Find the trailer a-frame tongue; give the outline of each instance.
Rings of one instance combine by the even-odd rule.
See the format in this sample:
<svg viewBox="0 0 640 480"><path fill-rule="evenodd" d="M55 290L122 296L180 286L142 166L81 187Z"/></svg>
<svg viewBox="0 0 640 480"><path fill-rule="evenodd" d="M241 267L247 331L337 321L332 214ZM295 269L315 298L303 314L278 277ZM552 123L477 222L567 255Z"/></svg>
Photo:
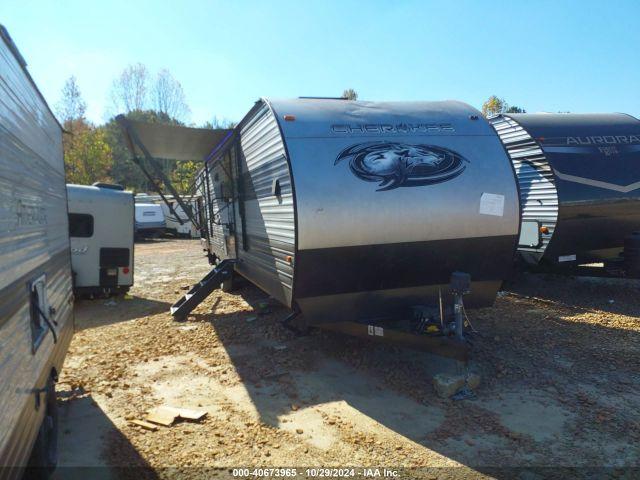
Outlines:
<svg viewBox="0 0 640 480"><path fill-rule="evenodd" d="M128 148L132 155L132 161L139 167L155 190L160 196L176 220L182 225L184 222L174 209L172 203L167 200L166 195L171 194L193 224L200 230L201 226L189 204L183 197L193 194L198 189L195 180L189 191L180 195L162 169L159 160L204 162L217 145L224 143L225 139L231 136L233 129L214 129L196 128L158 123L149 123L130 119L121 114L117 116L116 120L122 129Z"/></svg>

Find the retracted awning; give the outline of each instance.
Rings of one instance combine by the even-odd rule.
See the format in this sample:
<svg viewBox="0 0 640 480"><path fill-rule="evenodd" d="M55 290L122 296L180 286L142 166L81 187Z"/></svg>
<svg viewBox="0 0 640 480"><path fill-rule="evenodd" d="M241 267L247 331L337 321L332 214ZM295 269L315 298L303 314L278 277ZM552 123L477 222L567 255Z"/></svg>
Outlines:
<svg viewBox="0 0 640 480"><path fill-rule="evenodd" d="M150 166L192 222L200 229L199 224L187 202L182 199L169 180L158 163L158 159L182 161L205 161L212 151L216 150L232 136L233 129L206 129L144 122L128 119L123 115L117 115L116 120L122 129L128 147L132 155L132 159L141 169L179 223L184 223L164 194L160 186L146 168L145 163Z"/></svg>

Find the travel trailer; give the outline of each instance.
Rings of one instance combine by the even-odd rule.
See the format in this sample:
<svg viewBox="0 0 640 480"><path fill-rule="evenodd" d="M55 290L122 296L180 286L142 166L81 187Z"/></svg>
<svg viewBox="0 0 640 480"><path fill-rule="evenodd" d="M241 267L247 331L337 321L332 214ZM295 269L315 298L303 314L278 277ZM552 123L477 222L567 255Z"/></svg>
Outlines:
<svg viewBox="0 0 640 480"><path fill-rule="evenodd" d="M322 324L359 321L367 325L376 319L397 317L412 306L428 303L438 304L440 292L447 291L451 274L457 270L471 275L470 292L465 303L469 306L490 306L511 265L519 230L519 203L514 171L493 128L474 108L460 102L357 102L335 99L260 100L236 128L233 136L207 163L204 193L220 219L208 218L208 246L215 261L234 259L234 271L247 278L288 307L301 310L307 323Z"/></svg>
<svg viewBox="0 0 640 480"><path fill-rule="evenodd" d="M174 211L180 221L171 212L167 205L163 203L161 204L167 225L167 233L180 237L193 238L200 238L200 231L189 218L180 205L174 200L169 200ZM197 200L192 200L187 203L187 207L191 208L194 213L196 213L198 207Z"/></svg>
<svg viewBox="0 0 640 480"><path fill-rule="evenodd" d="M135 235L139 238L157 238L163 235L166 230L166 222L162 208L160 205L152 203L135 203Z"/></svg>
<svg viewBox="0 0 640 480"><path fill-rule="evenodd" d="M165 218L166 226L165 233L178 237L195 238L200 238L200 231L178 203L171 195L165 195L164 201L159 195L137 194L135 198L136 203L155 203L161 206ZM192 209L192 211L197 217L199 208L200 197L193 196L187 200L184 200L185 205ZM171 210L168 206L171 205Z"/></svg>
<svg viewBox="0 0 640 480"><path fill-rule="evenodd" d="M212 208L206 209L206 245L212 263L229 276L240 274L304 317L300 323L375 336L375 327L394 324L387 319L430 316L435 322L447 325L447 309L455 289L453 274L464 272L469 284L463 287L466 307L491 306L517 255L531 265L543 263L578 266L587 262L604 261L605 268L588 271L630 277L640 275L640 209L640 120L625 114L505 114L487 121L478 111L461 102L365 102L329 99L297 99L278 101L260 100L223 144L216 147L200 172L201 195ZM177 317L195 305L203 285L198 285L172 308ZM220 284L221 270L212 283Z"/></svg>
<svg viewBox="0 0 640 480"><path fill-rule="evenodd" d="M0 473L3 478L19 479L27 466L36 474L45 474L54 470L57 460L58 426L55 387L73 332L73 301L68 217L62 144L62 129L29 74L24 60L4 27L0 26L0 162L0 307Z"/></svg>
<svg viewBox="0 0 640 480"><path fill-rule="evenodd" d="M640 120L626 114L546 114L505 114L489 119L505 147L516 172L521 201L522 216L518 255L528 265L541 266L554 271L609 276L640 277L640 234L633 233L640 228ZM604 267L577 267L604 262Z"/></svg>
<svg viewBox="0 0 640 480"><path fill-rule="evenodd" d="M202 236L213 270L170 308L176 320L185 318L214 288L232 288L234 278L240 274L293 311L285 323L300 330L315 326L385 341L440 348L442 342L432 337L464 339L464 308L492 306L503 281L510 275L516 259L537 267L544 265L579 273L640 278L640 215L640 120L624 114L505 114L488 120L473 107L457 101L429 102L374 102L319 98L300 98L288 100L259 100L235 129L205 132L179 127L162 129L121 119L134 158L173 158L198 156L205 162L195 181L204 203ZM176 145L168 155L164 134L170 134ZM605 265L593 268L583 265L594 260Z"/></svg>
<svg viewBox="0 0 640 480"><path fill-rule="evenodd" d="M76 185L67 185L72 266L75 293L85 295L107 295L127 292L133 284L134 266L134 198L132 192L127 192L119 185L96 184L92 186Z"/></svg>

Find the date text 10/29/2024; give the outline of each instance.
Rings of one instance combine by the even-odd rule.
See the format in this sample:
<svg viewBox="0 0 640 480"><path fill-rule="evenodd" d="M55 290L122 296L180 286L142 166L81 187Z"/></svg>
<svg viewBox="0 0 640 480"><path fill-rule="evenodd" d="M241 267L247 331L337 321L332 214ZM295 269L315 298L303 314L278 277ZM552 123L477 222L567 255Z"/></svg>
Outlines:
<svg viewBox="0 0 640 480"><path fill-rule="evenodd" d="M265 477L286 478L355 478L359 477L364 478L394 478L398 476L398 471L393 469L383 468L284 468L233 468L232 475L239 478L261 478Z"/></svg>

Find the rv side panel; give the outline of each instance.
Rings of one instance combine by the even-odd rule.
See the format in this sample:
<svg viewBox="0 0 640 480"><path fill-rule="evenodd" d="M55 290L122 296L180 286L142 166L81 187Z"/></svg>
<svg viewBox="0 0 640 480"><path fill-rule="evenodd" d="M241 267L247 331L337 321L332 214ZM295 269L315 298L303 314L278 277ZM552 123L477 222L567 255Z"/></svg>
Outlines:
<svg viewBox="0 0 640 480"><path fill-rule="evenodd" d="M28 74L24 64L4 29L0 26L0 406L0 465L22 467L26 463L45 412L44 408L36 409L35 392L45 387L53 369L60 370L73 330L71 277L66 196L61 129ZM57 324L52 324L58 341L40 316L34 314L36 305ZM7 471L9 478L20 475L20 468Z"/></svg>
<svg viewBox="0 0 640 480"><path fill-rule="evenodd" d="M291 305L293 278L293 259L295 248L295 223L292 184L285 149L277 121L268 105L263 103L240 129L240 151L237 158L240 182L239 208L237 212L245 217L240 219L240 228L237 271L287 306Z"/></svg>

